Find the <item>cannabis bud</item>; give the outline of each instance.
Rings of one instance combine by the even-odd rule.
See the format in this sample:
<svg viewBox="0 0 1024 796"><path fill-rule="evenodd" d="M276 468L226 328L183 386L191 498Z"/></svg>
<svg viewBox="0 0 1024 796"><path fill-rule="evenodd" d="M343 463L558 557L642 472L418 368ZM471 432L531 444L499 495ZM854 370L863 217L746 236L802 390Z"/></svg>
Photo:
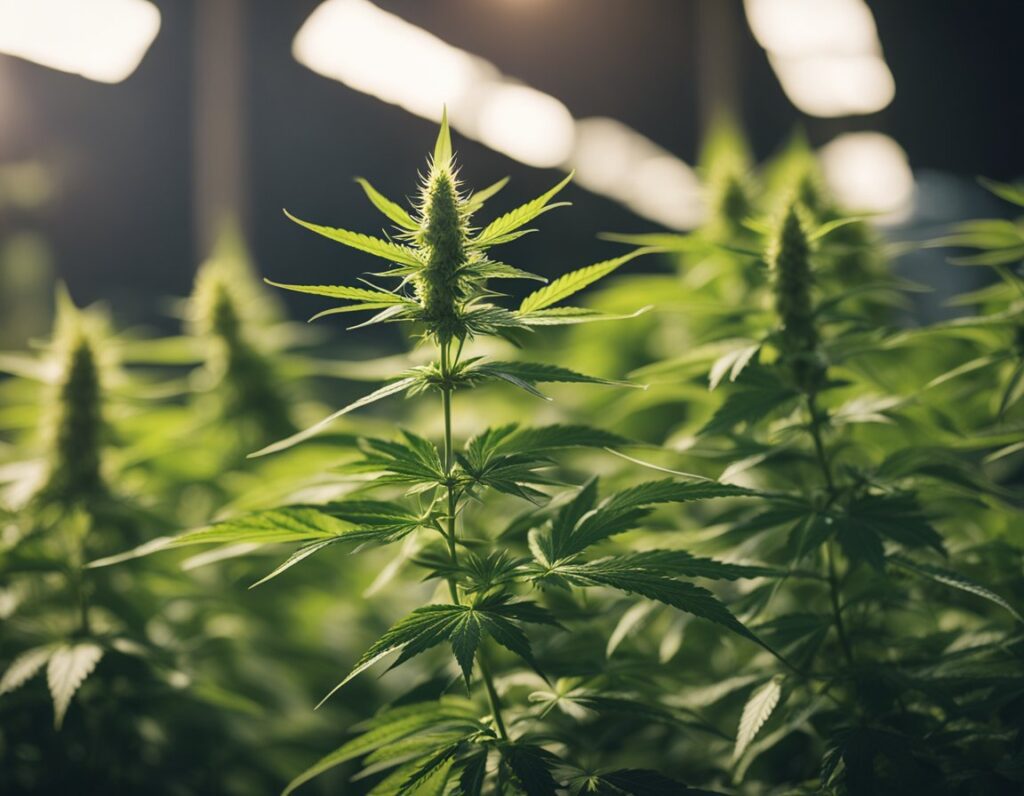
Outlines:
<svg viewBox="0 0 1024 796"><path fill-rule="evenodd" d="M752 169L752 157L747 143L735 119L719 113L713 121L702 147L698 163L707 189L707 200L709 224L714 234L728 236L743 232L742 222L753 214L754 206L751 194L751 187L745 177Z"/></svg>
<svg viewBox="0 0 1024 796"><path fill-rule="evenodd" d="M768 260L773 276L773 290L775 310L780 320L779 341L783 358L790 362L798 385L803 389L812 391L820 380L824 369L817 352L819 340L815 322L810 290L813 279L810 266L810 245L795 202L787 210L768 251Z"/></svg>
<svg viewBox="0 0 1024 796"><path fill-rule="evenodd" d="M795 188L797 201L815 217L821 217L829 212L829 201L822 185L820 175L815 171L809 169L799 176Z"/></svg>
<svg viewBox="0 0 1024 796"><path fill-rule="evenodd" d="M420 209L420 231L417 237L425 264L413 279L421 306L423 321L441 343L465 336L466 330L461 314L461 307L468 297L469 286L463 275L463 270L468 261L466 242L468 238L467 214L464 209L464 199L460 196L457 178L451 166L451 160L442 161L434 160L423 188Z"/></svg>
<svg viewBox="0 0 1024 796"><path fill-rule="evenodd" d="M713 223L727 233L734 234L742 230L742 222L753 214L753 204L743 179L738 173L728 173L710 183L710 216Z"/></svg>
<svg viewBox="0 0 1024 796"><path fill-rule="evenodd" d="M74 503L86 500L102 492L101 455L103 431L101 378L95 341L85 327L85 320L64 294L58 296L58 315L54 345L59 357L60 373L53 396L45 435L48 447L49 469L46 483L41 493L43 497L63 503Z"/></svg>
<svg viewBox="0 0 1024 796"><path fill-rule="evenodd" d="M205 342L205 375L220 401L219 413L222 417L251 431L252 440L247 440L246 445L285 435L294 432L287 398L280 386L273 362L258 340L260 331L278 321L276 308L266 297L252 270L240 235L235 227L229 225L221 232L210 258L198 269L190 304L192 331Z"/></svg>

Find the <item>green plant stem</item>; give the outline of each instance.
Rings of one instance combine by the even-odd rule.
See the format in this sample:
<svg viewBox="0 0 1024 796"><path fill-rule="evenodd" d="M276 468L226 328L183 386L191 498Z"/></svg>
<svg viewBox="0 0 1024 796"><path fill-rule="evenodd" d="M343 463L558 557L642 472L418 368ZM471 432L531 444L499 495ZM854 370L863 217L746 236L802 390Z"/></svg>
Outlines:
<svg viewBox="0 0 1024 796"><path fill-rule="evenodd" d="M488 698L489 703L499 737L506 742L509 738L502 714L499 697L490 674L489 668L485 661L484 655L481 649L478 653L478 663L480 667L482 679L484 683Z"/></svg>
<svg viewBox="0 0 1024 796"><path fill-rule="evenodd" d="M85 568L79 567L77 571L76 582L76 589L79 606L80 618L80 631L83 635L87 636L91 635L91 629L89 615L89 608L87 592L87 587L85 581Z"/></svg>
<svg viewBox="0 0 1024 796"><path fill-rule="evenodd" d="M79 617L79 633L88 637L91 633L89 613L89 604L84 563L85 557L84 542L79 538L70 538L65 535L61 543L65 550L69 565L67 576L67 582L75 601Z"/></svg>
<svg viewBox="0 0 1024 796"><path fill-rule="evenodd" d="M825 546L830 597L837 634L844 656L848 664L854 664L853 650L846 632L841 610L840 589L834 559L833 541L829 539ZM813 440L817 459L824 478L829 497L828 506L838 498L838 493L823 441L821 429L820 415L814 393L810 392L806 394L807 406L810 416L809 430Z"/></svg>
<svg viewBox="0 0 1024 796"><path fill-rule="evenodd" d="M446 538L449 556L453 566L457 563L456 513L456 496L452 479L453 457L452 410L452 388L448 381L450 375L449 344L443 342L440 346L441 372L443 381L442 392L442 399L444 418L444 469L446 481L447 503L447 531ZM447 579L453 604L459 605L460 601L455 577L451 576Z"/></svg>
<svg viewBox="0 0 1024 796"><path fill-rule="evenodd" d="M810 423L809 428L813 440L818 462L823 474L829 494L830 503L834 500L837 494L831 469L824 447L820 423L820 416L816 402L816 397L814 393L808 393L806 397L808 410L810 415Z"/></svg>
<svg viewBox="0 0 1024 796"><path fill-rule="evenodd" d="M828 570L828 577L830 588L830 596L838 638L848 664L853 665L854 659L852 648L845 630L840 601L839 586L834 561L833 543L830 539L826 544L825 548Z"/></svg>
<svg viewBox="0 0 1024 796"><path fill-rule="evenodd" d="M444 468L446 480L447 504L447 532L446 536L449 555L453 566L457 564L457 538L456 521L457 499L452 476L454 462L453 451L452 412L452 396L453 390L449 382L451 367L448 343L441 343L440 348L442 383L442 400L444 416ZM477 660L498 734L502 740L509 740L501 709L499 697L482 651L478 651ZM448 578L449 591L454 604L461 604L455 575ZM461 342L456 359L461 351Z"/></svg>

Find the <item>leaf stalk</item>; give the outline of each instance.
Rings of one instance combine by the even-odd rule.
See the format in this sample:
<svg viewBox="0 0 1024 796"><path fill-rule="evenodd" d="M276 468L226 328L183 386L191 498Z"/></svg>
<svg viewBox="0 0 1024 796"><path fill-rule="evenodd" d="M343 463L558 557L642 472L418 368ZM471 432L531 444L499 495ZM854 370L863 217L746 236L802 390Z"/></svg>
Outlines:
<svg viewBox="0 0 1024 796"><path fill-rule="evenodd" d="M829 496L828 505L834 503L838 496L833 474L824 445L821 426L821 414L816 401L816 393L808 392L805 397L810 418L808 428L813 440L817 460L823 476ZM840 600L840 588L834 558L834 542L830 538L825 545L825 555L827 564L830 598L837 635L847 663L853 666L854 662L853 650L846 632Z"/></svg>

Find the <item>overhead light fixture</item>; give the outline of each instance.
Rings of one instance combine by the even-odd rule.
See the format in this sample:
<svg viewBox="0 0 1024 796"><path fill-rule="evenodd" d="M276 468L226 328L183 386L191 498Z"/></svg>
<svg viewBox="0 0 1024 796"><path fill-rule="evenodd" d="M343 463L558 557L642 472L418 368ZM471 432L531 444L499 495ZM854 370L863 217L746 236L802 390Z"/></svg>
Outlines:
<svg viewBox="0 0 1024 796"><path fill-rule="evenodd" d="M753 34L760 45L773 54L791 57L829 52L839 55L857 54L874 50L878 42L877 30L873 15L863 0L745 0L746 15Z"/></svg>
<svg viewBox="0 0 1024 796"><path fill-rule="evenodd" d="M676 229L687 229L700 222L702 211L698 181L687 164L634 130L614 120L600 118L576 120L559 99L505 76L491 62L453 46L425 30L365 0L327 0L315 9L293 39L294 58L315 72L427 119L439 122L442 108L447 106L450 124L460 133L518 161L535 167L577 169L577 182L585 188L619 201L644 217Z"/></svg>
<svg viewBox="0 0 1024 796"><path fill-rule="evenodd" d="M815 55L795 57L770 56L770 61L787 96L794 105L809 115L826 118L871 114L888 106L894 98L895 84L891 73L881 57L872 53L852 55Z"/></svg>
<svg viewBox="0 0 1024 796"><path fill-rule="evenodd" d="M549 95L527 86L511 83L498 83L485 93L476 115L475 137L485 144L526 164L539 167L556 167L565 163L571 154L575 137L573 117L563 104Z"/></svg>
<svg viewBox="0 0 1024 796"><path fill-rule="evenodd" d="M448 103L452 117L474 85L487 76L489 64L447 44L432 34L363 0L330 0L317 7L304 23L293 40L293 54L298 61L318 73L426 118L439 119L442 106Z"/></svg>
<svg viewBox="0 0 1024 796"><path fill-rule="evenodd" d="M453 46L425 30L365 0L329 0L318 6L298 31L292 47L296 59L314 71L422 117L439 122L442 108L447 106L450 123L464 135L529 165L552 168L565 162L572 148L572 115L556 98L504 77L495 66L485 60Z"/></svg>
<svg viewBox="0 0 1024 796"><path fill-rule="evenodd" d="M594 117L576 122L576 142L569 165L576 171L576 182L583 187L621 202L639 215L674 229L688 229L700 224L705 212L700 183L694 171L685 163L647 138L621 122L610 118Z"/></svg>
<svg viewBox="0 0 1024 796"><path fill-rule="evenodd" d="M135 71L159 31L161 19L159 9L146 0L0 0L0 53L11 55L57 70L80 75L91 80L107 83L120 83Z"/></svg>
<svg viewBox="0 0 1024 796"><path fill-rule="evenodd" d="M799 109L808 115L827 118L876 113L889 105L895 96L895 81L884 59L873 14L864 0L744 0L746 15L755 38L768 54L770 62L788 99Z"/></svg>
<svg viewBox="0 0 1024 796"><path fill-rule="evenodd" d="M878 132L854 132L840 135L818 150L826 183L839 202L854 212L866 212L880 214L875 220L884 224L897 223L906 219L912 209L915 189L915 183L906 153L893 138Z"/></svg>

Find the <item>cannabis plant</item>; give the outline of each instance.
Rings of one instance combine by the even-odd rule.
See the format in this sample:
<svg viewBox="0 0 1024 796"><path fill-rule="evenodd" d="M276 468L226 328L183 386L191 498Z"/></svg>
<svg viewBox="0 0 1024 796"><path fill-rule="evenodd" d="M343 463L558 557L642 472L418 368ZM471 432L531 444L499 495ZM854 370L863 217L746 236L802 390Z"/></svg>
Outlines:
<svg viewBox="0 0 1024 796"><path fill-rule="evenodd" d="M146 538L136 531L153 526L146 514L110 484L111 394L124 386L107 320L99 310L79 311L63 289L58 291L54 333L41 357L4 355L2 368L23 378L24 398L31 400L33 434L20 454L32 454L5 465L2 507L6 517L0 567L4 598L3 646L6 667L0 682L5 727L21 746L4 745L5 752L20 755L46 750L54 744L53 730L37 720L43 713L35 708L38 691L29 684L43 670L52 703L52 727L60 729L76 694L103 658L129 651L133 612L125 601L127 595L107 579L90 576L84 565L89 558ZM56 772L33 771L17 759L9 759L2 768L11 774L6 786L27 787L36 779L55 784L60 778ZM82 752L84 740L78 732L73 740L66 739L73 754Z"/></svg>
<svg viewBox="0 0 1024 796"><path fill-rule="evenodd" d="M585 370L605 375L628 373L651 388L624 395L596 392L569 396L575 410L586 416L599 416L631 436L650 442L664 443L684 417L709 399L704 385L692 386L678 376L682 373L697 373L730 348L748 347L759 319L759 306L750 296L764 289L765 278L743 253L756 243L758 234L745 225L759 210L764 192L757 181L749 148L735 122L724 116L717 119L703 142L698 167L706 215L703 223L692 233L604 234L605 239L661 249L663 267L651 273L628 274L590 293L586 306L610 312L620 312L655 300L653 310L629 325L593 325L572 327L565 336L565 343ZM553 357L550 346L533 346L528 338L524 343L531 356Z"/></svg>
<svg viewBox="0 0 1024 796"><path fill-rule="evenodd" d="M317 468L326 466L322 457L309 450L280 462L262 462L245 458L252 450L295 431L301 418L321 412L323 404L312 399L319 379L345 374L344 363L331 362L311 354L320 341L308 326L288 320L271 289L259 277L237 225L224 224L209 255L197 268L191 295L169 303L168 311L184 321L183 335L169 336L137 335L123 344L123 357L134 365L145 365L160 378L151 392L156 399L146 412L129 419L127 434L133 439L136 455L147 463L147 489L175 506L173 521L180 528L208 522L226 503L264 501L270 487L282 494L308 481Z"/></svg>
<svg viewBox="0 0 1024 796"><path fill-rule="evenodd" d="M254 274L239 231L231 226L222 232L210 257L197 271L193 293L187 305L187 314L192 334L203 346L204 369L198 380L200 388L209 391L216 404L211 413L214 420L235 429L242 445L279 438L295 431L289 400L277 371L280 367L273 355L272 338L263 331L282 323L280 310L266 293Z"/></svg>
<svg viewBox="0 0 1024 796"><path fill-rule="evenodd" d="M496 360L473 350L474 341L491 336L517 341L541 327L609 320L620 316L560 303L645 252L644 248L564 274L525 297L515 308L502 307L493 280L539 278L492 257L493 250L527 233L526 224L561 204L553 201L569 180L481 227L473 217L506 181L472 194L464 189L454 160L447 122L443 120L431 160L411 212L385 197L365 180L358 181L369 199L398 229L387 239L295 220L313 232L391 263L374 277L396 281L395 287L279 285L287 289L349 302L320 312L320 317L363 311L374 313L362 324L407 323L436 356L431 363L397 375L384 386L256 454L273 454L311 438L343 415L395 394L439 396L440 443L407 429L396 438L364 438L336 471L339 478L361 478L362 490L326 504L296 504L235 516L162 542L157 546L298 544L298 549L258 583L277 578L298 564L342 544L356 550L417 538L411 561L436 588L433 599L393 624L360 658L324 701L383 659L396 654L391 669L446 643L451 653L424 670L430 674L365 723L356 736L296 778L286 792L337 766L361 759L364 777L379 777L372 793L553 794L557 791L616 793L677 792L684 787L657 773L591 754L603 722L622 712L644 715L656 723L685 724L682 710L640 698L631 679L604 676L573 650L592 631L605 592L658 601L730 631L753 649L765 643L738 621L720 599L693 579L731 580L775 574L769 568L727 564L677 549L628 550L608 540L640 526L658 505L721 498L750 499L753 491L704 479L643 481L601 499L596 477L567 490L551 456L560 450L618 448L629 442L616 434L581 425L524 426L513 424L479 430L460 445L456 396L490 383L508 383L536 397L543 382L619 384L556 365ZM383 493L379 499L362 496L371 489ZM597 589L593 605L584 595Z"/></svg>
<svg viewBox="0 0 1024 796"><path fill-rule="evenodd" d="M302 382L292 376L297 367L286 361L284 354L302 340L255 272L240 232L234 224L223 226L210 253L197 270L191 295L170 305L170 311L184 321L184 335L159 337L137 335L123 346L125 358L134 364L146 364L162 377L155 397L163 399L129 429L141 453L150 462L152 476L163 475L168 483L158 489L192 488L192 503L206 505L208 511L227 500L222 490L209 501L198 501L197 491L223 487L223 474L244 465L247 452L295 430L296 392L301 394ZM206 519L192 511L190 521Z"/></svg>
<svg viewBox="0 0 1024 796"><path fill-rule="evenodd" d="M108 337L105 318L98 313L84 313L74 306L64 290L58 290L55 330L44 358L5 357L5 369L40 380L43 386L31 392L42 398L37 423L36 457L7 465L4 508L13 515L4 550L4 572L15 603L24 601L26 610L37 615L40 626L50 623L59 636L20 654L9 666L0 685L0 694L17 688L46 665L54 707L54 722L59 728L75 691L103 655L103 649L92 640L91 590L84 568L94 524L117 524L116 504L107 483L103 460L108 434L104 416L106 382L114 378L116 365L100 342ZM132 537L116 540L122 545Z"/></svg>
<svg viewBox="0 0 1024 796"><path fill-rule="evenodd" d="M736 550L789 573L785 579L751 589L735 606L738 613L780 656L754 655L727 670L711 669L703 682L683 678L683 697L713 725L736 720L735 743L708 742L720 770L737 785L751 779L765 785L805 784L809 791L848 794L922 791L947 793L1012 792L1021 781L1014 763L1021 706L1019 687L1004 687L1021 677L1020 612L1000 594L1014 590L1020 552L981 530L999 528L1020 510L1020 495L996 482L979 459L987 441L965 443L938 422L936 408L905 366L907 332L879 328L867 311L852 312L844 302L861 292L855 287L840 293L826 271L836 264L824 251L827 239L846 223L842 218L815 226L812 213L798 199L783 206L772 222L748 225L765 231L762 246L750 259L766 271L771 322L750 347L715 361L708 376L712 390L726 394L713 411L688 423L692 461L725 460L719 479L757 489L762 496L720 516L702 540L705 550ZM983 585L969 575L980 568L991 581ZM1005 568L992 565L999 555L1007 558Z"/></svg>
<svg viewBox="0 0 1024 796"><path fill-rule="evenodd" d="M606 238L635 245L658 247L672 258L675 271L626 278L598 293L593 306L613 310L641 295L657 295L658 301L640 335L611 337L589 328L574 329L571 344L588 366L610 356L632 377L649 383L651 390L605 407L593 401L583 411L609 412L616 423L642 439L663 443L668 448L686 449L693 445L693 422L714 408L715 397L707 387L734 380L761 348L764 329L772 323L772 274L764 264L765 241L773 234L769 220L780 206L798 197L813 239L817 286L850 318L859 318L863 325L883 323L902 302L902 292L916 287L881 268L885 249L862 218L843 213L826 190L819 163L802 135L795 134L776 157L755 168L746 142L734 122L722 118L708 132L701 152L700 169L706 214L704 222L690 233L605 234Z"/></svg>
<svg viewBox="0 0 1024 796"><path fill-rule="evenodd" d="M139 464L145 461L133 432L151 420L147 406L163 383L126 369L124 360L141 354L140 342L114 330L100 308L77 309L61 288L52 338L34 355L0 354L0 367L15 376L3 382L5 433L0 499L3 534L0 543L0 717L0 789L4 792L101 792L109 789L171 793L188 786L197 792L253 792L278 779L262 773L258 745L232 741L231 763L225 760L225 738L239 739L252 717L254 702L243 695L251 684L213 628L235 618L220 606L210 606L209 580L199 601L195 582L160 560L129 571L91 569L85 562L170 531L175 495ZM198 712L207 714L200 726L191 726ZM213 655L217 677L207 675Z"/></svg>
<svg viewBox="0 0 1024 796"><path fill-rule="evenodd" d="M950 259L955 265L993 270L1000 279L976 291L957 297L952 303L958 307L977 307L979 314L960 317L919 331L914 342L941 339L953 345L967 346L957 352L967 360L937 375L928 385L933 388L971 374L974 389L983 377L990 390L959 390L958 399L989 401L981 409L981 419L988 424L994 419L1000 424L1010 425L1008 416L1024 395L1024 276L1020 271L1020 264L1024 259L1024 218L1012 219L977 219L956 224L948 235L933 241L931 245L969 250ZM1017 207L1024 207L1024 190L1017 186L982 181L994 194ZM1016 443L993 454L998 458L1015 453L1024 447Z"/></svg>

